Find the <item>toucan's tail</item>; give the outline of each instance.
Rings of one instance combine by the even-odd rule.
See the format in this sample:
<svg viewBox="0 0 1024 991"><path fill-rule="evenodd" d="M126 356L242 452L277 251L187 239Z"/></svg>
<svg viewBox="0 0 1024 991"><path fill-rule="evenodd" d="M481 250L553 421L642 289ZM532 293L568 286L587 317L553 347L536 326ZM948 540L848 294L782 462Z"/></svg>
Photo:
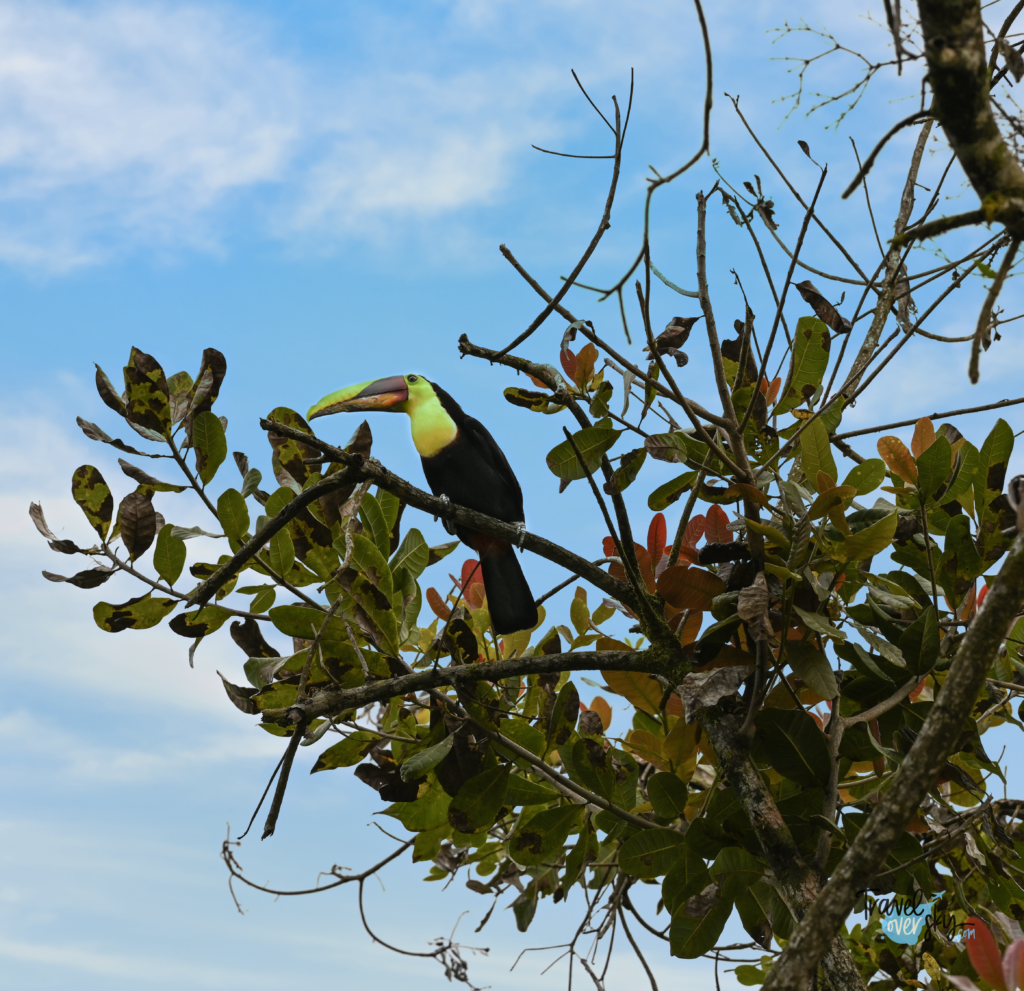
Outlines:
<svg viewBox="0 0 1024 991"><path fill-rule="evenodd" d="M489 553L482 553L480 557L483 582L487 596L487 603L494 630L499 634L507 634L535 627L538 621L538 613L533 596L512 546L506 544L504 548L495 548Z"/></svg>

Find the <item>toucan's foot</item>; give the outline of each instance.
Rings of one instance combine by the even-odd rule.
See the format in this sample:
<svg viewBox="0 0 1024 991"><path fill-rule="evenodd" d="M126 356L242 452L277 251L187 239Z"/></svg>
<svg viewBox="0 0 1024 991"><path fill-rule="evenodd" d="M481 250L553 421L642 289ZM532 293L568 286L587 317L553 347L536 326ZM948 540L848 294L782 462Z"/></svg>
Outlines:
<svg viewBox="0 0 1024 991"><path fill-rule="evenodd" d="M443 494L437 497L446 509L450 508L451 503L448 496ZM433 518L435 522L439 518L436 514Z"/></svg>
<svg viewBox="0 0 1024 991"><path fill-rule="evenodd" d="M516 543L519 548L523 549L526 532L525 522L518 522L514 525L516 526L517 538Z"/></svg>

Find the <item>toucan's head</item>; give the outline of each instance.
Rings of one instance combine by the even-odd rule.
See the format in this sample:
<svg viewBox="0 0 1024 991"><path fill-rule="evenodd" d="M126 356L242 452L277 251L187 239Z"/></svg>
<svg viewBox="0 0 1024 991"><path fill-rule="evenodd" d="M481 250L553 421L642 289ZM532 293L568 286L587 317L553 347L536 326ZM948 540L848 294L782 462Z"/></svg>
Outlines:
<svg viewBox="0 0 1024 991"><path fill-rule="evenodd" d="M419 400L434 397L433 386L422 376L413 374L402 376L392 376L350 386L327 395L309 409L307 419L343 412L389 411L394 412L409 412Z"/></svg>

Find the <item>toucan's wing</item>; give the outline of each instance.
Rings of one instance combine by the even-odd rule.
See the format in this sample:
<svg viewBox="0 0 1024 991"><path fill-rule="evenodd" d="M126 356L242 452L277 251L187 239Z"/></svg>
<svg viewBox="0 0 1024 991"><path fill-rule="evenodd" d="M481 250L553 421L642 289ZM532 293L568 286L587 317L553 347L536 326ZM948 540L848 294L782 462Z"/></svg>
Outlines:
<svg viewBox="0 0 1024 991"><path fill-rule="evenodd" d="M519 483L503 452L487 429L476 419L466 416L459 429L473 447L486 461L507 487L508 492L513 496L518 513L517 520L522 521L524 516L522 491Z"/></svg>

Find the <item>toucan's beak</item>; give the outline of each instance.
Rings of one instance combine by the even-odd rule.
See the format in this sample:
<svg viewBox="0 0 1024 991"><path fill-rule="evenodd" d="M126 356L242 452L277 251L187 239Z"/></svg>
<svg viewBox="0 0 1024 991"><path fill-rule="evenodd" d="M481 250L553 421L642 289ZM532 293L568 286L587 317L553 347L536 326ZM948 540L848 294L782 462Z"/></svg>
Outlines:
<svg viewBox="0 0 1024 991"><path fill-rule="evenodd" d="M408 386L403 376L392 376L347 387L332 393L324 397L310 408L307 414L307 421L318 417L342 412L393 411L395 407L408 399Z"/></svg>

